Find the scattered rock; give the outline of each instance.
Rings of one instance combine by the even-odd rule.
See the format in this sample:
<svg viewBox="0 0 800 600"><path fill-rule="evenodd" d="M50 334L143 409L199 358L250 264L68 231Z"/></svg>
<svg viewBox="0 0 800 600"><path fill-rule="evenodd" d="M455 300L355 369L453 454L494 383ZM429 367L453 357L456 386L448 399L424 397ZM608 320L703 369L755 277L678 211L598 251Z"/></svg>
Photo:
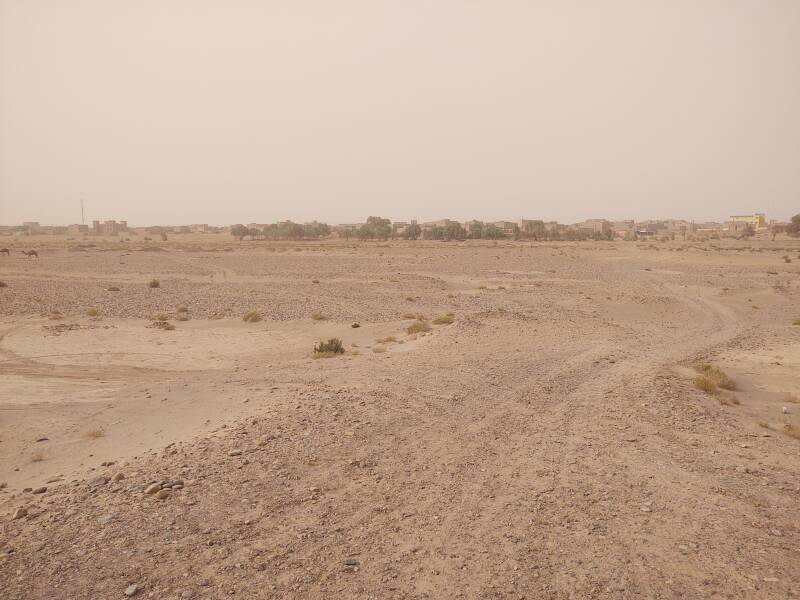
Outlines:
<svg viewBox="0 0 800 600"><path fill-rule="evenodd" d="M123 473L119 472L112 476L112 481L116 481L115 482L123 480L125 477L125 475Z"/></svg>
<svg viewBox="0 0 800 600"><path fill-rule="evenodd" d="M171 494L171 490L168 488L164 488L157 492L156 497L158 499L163 500L168 498Z"/></svg>
<svg viewBox="0 0 800 600"><path fill-rule="evenodd" d="M45 437L40 438L36 439L36 442L40 442L49 441L49 438Z"/></svg>
<svg viewBox="0 0 800 600"><path fill-rule="evenodd" d="M181 598L184 599L191 599L194 595L192 591L187 590L183 592L182 591Z"/></svg>
<svg viewBox="0 0 800 600"><path fill-rule="evenodd" d="M145 489L145 494L154 494L162 489L160 483L154 483L150 485Z"/></svg>
<svg viewBox="0 0 800 600"><path fill-rule="evenodd" d="M137 594L138 590L138 585L134 583L127 587L124 593L126 596L131 597Z"/></svg>
<svg viewBox="0 0 800 600"><path fill-rule="evenodd" d="M639 509L643 512L648 513L652 512L652 508L649 506L645 506L647 505L643 506Z"/></svg>
<svg viewBox="0 0 800 600"><path fill-rule="evenodd" d="M358 565L358 561L354 559L348 559L344 561L345 566L356 566Z"/></svg>
<svg viewBox="0 0 800 600"><path fill-rule="evenodd" d="M110 479L106 476L99 476L94 478L88 482L88 486L95 487L107 484Z"/></svg>
<svg viewBox="0 0 800 600"><path fill-rule="evenodd" d="M242 453L243 452L239 449L235 449L228 452L228 456L232 456L230 457L236 456L240 456Z"/></svg>
<svg viewBox="0 0 800 600"><path fill-rule="evenodd" d="M19 507L15 512L14 511L12 518L15 520L22 518L28 515L28 512L26 508Z"/></svg>
<svg viewBox="0 0 800 600"><path fill-rule="evenodd" d="M45 486L41 486L33 490L33 493L36 494L41 494L46 492L48 488Z"/></svg>

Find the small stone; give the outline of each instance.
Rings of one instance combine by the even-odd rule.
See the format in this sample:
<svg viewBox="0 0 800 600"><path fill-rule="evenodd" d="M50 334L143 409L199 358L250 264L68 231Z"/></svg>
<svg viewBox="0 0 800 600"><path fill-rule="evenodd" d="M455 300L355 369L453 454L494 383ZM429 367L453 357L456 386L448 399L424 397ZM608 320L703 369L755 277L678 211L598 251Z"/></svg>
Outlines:
<svg viewBox="0 0 800 600"><path fill-rule="evenodd" d="M159 483L154 483L150 485L145 489L145 494L154 494L159 491L161 490L161 484Z"/></svg>
<svg viewBox="0 0 800 600"><path fill-rule="evenodd" d="M344 561L345 566L354 566L358 565L358 561L354 559L348 559Z"/></svg>
<svg viewBox="0 0 800 600"><path fill-rule="evenodd" d="M109 478L105 476L100 476L95 478L94 478L88 482L88 486L94 487L107 484L109 480Z"/></svg>
<svg viewBox="0 0 800 600"><path fill-rule="evenodd" d="M125 477L125 475L123 473L119 472L115 474L114 474L112 478L112 481L120 481L124 479Z"/></svg>
<svg viewBox="0 0 800 600"><path fill-rule="evenodd" d="M13 514L13 519L16 520L24 517L28 515L28 512L26 508L18 508Z"/></svg>
<svg viewBox="0 0 800 600"><path fill-rule="evenodd" d="M166 489L161 489L156 495L157 500L158 499L163 500L169 497L171 493L170 489L164 488Z"/></svg>
<svg viewBox="0 0 800 600"><path fill-rule="evenodd" d="M778 529L774 528L772 529L770 529L769 532L771 535L779 537L782 536L782 531Z"/></svg>
<svg viewBox="0 0 800 600"><path fill-rule="evenodd" d="M134 583L127 587L124 593L126 596L131 597L135 595L138 591L138 585Z"/></svg>
<svg viewBox="0 0 800 600"><path fill-rule="evenodd" d="M648 513L652 512L652 508L649 506L643 506L639 509L643 512Z"/></svg>
<svg viewBox="0 0 800 600"><path fill-rule="evenodd" d="M356 322L351 325L352 328L360 328L360 324Z"/></svg>
<svg viewBox="0 0 800 600"><path fill-rule="evenodd" d="M197 585L201 587L206 587L210 585L210 581L207 579L202 579L204 580L200 580Z"/></svg>
<svg viewBox="0 0 800 600"><path fill-rule="evenodd" d="M235 456L240 456L242 453L243 452L239 449L235 449L228 452L228 456L234 457Z"/></svg>
<svg viewBox="0 0 800 600"><path fill-rule="evenodd" d="M194 595L192 591L187 590L182 593L181 596L182 599L191 599Z"/></svg>
<svg viewBox="0 0 800 600"><path fill-rule="evenodd" d="M33 491L34 494L41 494L46 492L48 488L45 486L40 486L42 487L35 488Z"/></svg>

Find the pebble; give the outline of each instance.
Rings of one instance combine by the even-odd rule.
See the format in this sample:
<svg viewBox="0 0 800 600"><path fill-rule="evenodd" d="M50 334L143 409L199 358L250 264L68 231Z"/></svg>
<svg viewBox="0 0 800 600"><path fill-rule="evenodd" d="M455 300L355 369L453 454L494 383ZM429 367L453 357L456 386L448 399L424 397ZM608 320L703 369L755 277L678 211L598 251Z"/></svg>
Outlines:
<svg viewBox="0 0 800 600"><path fill-rule="evenodd" d="M184 591L181 595L181 598L185 599L189 599L193 597L194 595L192 591L186 590L188 591Z"/></svg>
<svg viewBox="0 0 800 600"><path fill-rule="evenodd" d="M652 508L649 506L642 506L640 510L643 512L648 513L652 512Z"/></svg>
<svg viewBox="0 0 800 600"><path fill-rule="evenodd" d="M27 509L23 508L18 508L13 514L13 519L16 520L24 517L28 515L28 513Z"/></svg>
<svg viewBox="0 0 800 600"><path fill-rule="evenodd" d="M107 484L109 480L109 478L105 476L99 476L95 478L94 478L88 482L88 485L93 487Z"/></svg>
<svg viewBox="0 0 800 600"><path fill-rule="evenodd" d="M171 490L167 488L163 489L162 489L156 494L156 498L161 500L165 499L169 497L171 493Z"/></svg>
<svg viewBox="0 0 800 600"><path fill-rule="evenodd" d="M153 494L161 490L161 484L159 483L154 483L150 485L145 489L145 494Z"/></svg>
<svg viewBox="0 0 800 600"><path fill-rule="evenodd" d="M125 475L123 473L119 472L115 474L114 474L112 478L112 481L120 481L124 479L125 477Z"/></svg>
<svg viewBox="0 0 800 600"><path fill-rule="evenodd" d="M228 452L228 456L232 456L230 457L236 456L240 456L242 453L243 452L239 449L235 449Z"/></svg>
<svg viewBox="0 0 800 600"><path fill-rule="evenodd" d="M138 591L138 585L134 583L129 586L124 592L126 596L131 597L135 595Z"/></svg>
<svg viewBox="0 0 800 600"><path fill-rule="evenodd" d="M33 493L36 494L41 494L46 492L48 488L46 486L42 486L33 490Z"/></svg>
<svg viewBox="0 0 800 600"><path fill-rule="evenodd" d="M358 561L354 559L348 559L344 561L344 564L347 566L354 566L358 565Z"/></svg>

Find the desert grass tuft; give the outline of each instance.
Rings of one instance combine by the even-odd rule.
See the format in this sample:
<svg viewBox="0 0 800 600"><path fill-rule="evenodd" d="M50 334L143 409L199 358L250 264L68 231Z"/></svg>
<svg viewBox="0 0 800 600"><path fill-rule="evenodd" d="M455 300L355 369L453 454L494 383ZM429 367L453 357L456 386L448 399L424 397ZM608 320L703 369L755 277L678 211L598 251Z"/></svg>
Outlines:
<svg viewBox="0 0 800 600"><path fill-rule="evenodd" d="M695 371L697 372L714 383L716 387L728 390L735 390L736 388L735 382L728 377L728 375L718 368L706 363L700 363L694 366Z"/></svg>
<svg viewBox="0 0 800 600"><path fill-rule="evenodd" d="M783 432L787 435L795 439L800 440L800 429L793 425L788 423L783 425Z"/></svg>
<svg viewBox="0 0 800 600"><path fill-rule="evenodd" d="M176 308L176 312L179 313L188 313L189 311L188 307L184 306L180 306Z"/></svg>
<svg viewBox="0 0 800 600"><path fill-rule="evenodd" d="M259 312L255 310L247 312L244 316L243 314L242 320L249 323L253 323L258 322L262 320L262 318Z"/></svg>
<svg viewBox="0 0 800 600"><path fill-rule="evenodd" d="M160 286L160 281L157 279L152 279L148 284L150 288L159 288Z"/></svg>
<svg viewBox="0 0 800 600"><path fill-rule="evenodd" d="M41 452L35 452L31 457L31 462L35 463L42 462L45 460L45 455Z"/></svg>
<svg viewBox="0 0 800 600"><path fill-rule="evenodd" d="M93 429L89 430L84 433L84 437L88 439L97 439L101 438L105 436L105 432L101 429L97 428L98 429Z"/></svg>
<svg viewBox="0 0 800 600"><path fill-rule="evenodd" d="M379 338L375 339L376 343L383 344L398 342L395 336L386 336L388 337Z"/></svg>
<svg viewBox="0 0 800 600"><path fill-rule="evenodd" d="M0 288L4 288L8 286L7 285L4 281L0 281Z"/></svg>
<svg viewBox="0 0 800 600"><path fill-rule="evenodd" d="M715 394L717 391L717 387L716 383L709 378L703 375L699 375L694 378L693 382L695 387L700 390L709 394Z"/></svg>
<svg viewBox="0 0 800 600"><path fill-rule="evenodd" d="M447 314L439 316L433 319L432 323L435 325L452 324L454 321L454 317L453 313L447 313Z"/></svg>
<svg viewBox="0 0 800 600"><path fill-rule="evenodd" d="M792 325L796 326L800 326L800 318L798 318L793 321Z"/></svg>
<svg viewBox="0 0 800 600"><path fill-rule="evenodd" d="M155 320L162 322L166 322L168 320L168 316L165 314L158 314L157 316L156 314Z"/></svg>
<svg viewBox="0 0 800 600"><path fill-rule="evenodd" d="M326 318L322 313L318 312L313 312L311 316L312 320L319 321L326 320Z"/></svg>
<svg viewBox="0 0 800 600"><path fill-rule="evenodd" d="M426 332L430 331L430 327L427 322L423 321L417 321L406 328L406 333L410 335Z"/></svg>
<svg viewBox="0 0 800 600"><path fill-rule="evenodd" d="M87 316L94 317L98 316L99 312L96 308L91 308L87 310Z"/></svg>
<svg viewBox="0 0 800 600"><path fill-rule="evenodd" d="M372 352L375 353L383 353L387 352L387 349L383 346L376 346L372 348Z"/></svg>
<svg viewBox="0 0 800 600"><path fill-rule="evenodd" d="M800 396L795 395L788 392L784 398L784 402L795 404L800 404Z"/></svg>
<svg viewBox="0 0 800 600"><path fill-rule="evenodd" d="M331 358L345 353L345 349L340 339L336 338L330 338L329 340L320 342L314 346L314 353L313 351L314 358Z"/></svg>
<svg viewBox="0 0 800 600"><path fill-rule="evenodd" d="M405 300L409 302L412 302L416 299L412 296L410 295L406 295L408 296L405 296Z"/></svg>

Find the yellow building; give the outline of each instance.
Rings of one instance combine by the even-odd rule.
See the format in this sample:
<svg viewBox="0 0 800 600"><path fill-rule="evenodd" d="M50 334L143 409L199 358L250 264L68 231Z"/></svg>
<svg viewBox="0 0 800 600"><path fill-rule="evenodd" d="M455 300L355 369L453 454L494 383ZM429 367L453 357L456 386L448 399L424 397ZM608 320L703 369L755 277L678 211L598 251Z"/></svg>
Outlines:
<svg viewBox="0 0 800 600"><path fill-rule="evenodd" d="M764 213L756 213L752 215L748 215L730 216L730 223L734 224L734 229L738 229L747 224L751 225L755 230L768 227L767 226L766 218ZM740 227L736 227L737 224Z"/></svg>

